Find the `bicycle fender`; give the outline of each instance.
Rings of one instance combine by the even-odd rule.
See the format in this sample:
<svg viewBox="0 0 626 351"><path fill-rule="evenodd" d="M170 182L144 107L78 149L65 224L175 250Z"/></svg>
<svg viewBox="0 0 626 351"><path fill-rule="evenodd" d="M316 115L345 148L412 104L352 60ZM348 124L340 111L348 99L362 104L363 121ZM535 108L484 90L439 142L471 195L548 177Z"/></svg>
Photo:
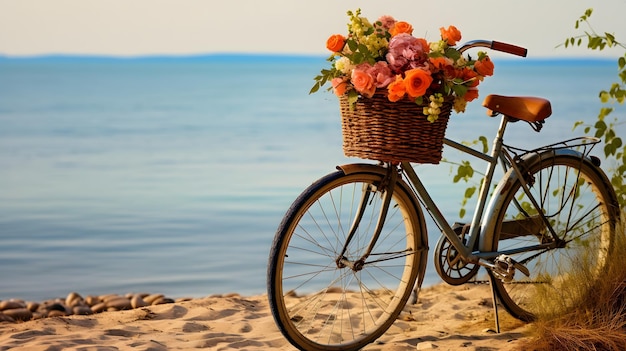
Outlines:
<svg viewBox="0 0 626 351"><path fill-rule="evenodd" d="M377 165L362 163L357 163L353 164L338 165L336 169L343 171L345 175L361 172L373 173L378 174L385 175L387 171L384 167Z"/></svg>
<svg viewBox="0 0 626 351"><path fill-rule="evenodd" d="M479 240L479 251L492 251L493 239L497 217L503 206L508 189L514 184L518 176L512 167L502 178L496 187L490 201L485 210L481 227L481 232ZM522 171L527 168L530 168L543 160L555 157L562 157L562 156L574 158L583 162L595 169L607 185L607 186L612 187L610 182L604 173L599 167L599 160L584 155L580 152L570 149L555 149L532 153L523 156L520 165Z"/></svg>
<svg viewBox="0 0 626 351"><path fill-rule="evenodd" d="M362 163L357 163L353 164L338 165L336 168L341 171L346 175L351 174L362 172L367 173L372 173L384 176L387 174L387 168L377 165ZM402 187L410 195L413 202L416 208L418 213L423 221L424 217L422 209L418 200L415 194L404 180L399 177L398 180L398 185ZM424 227L424 233L426 232Z"/></svg>
<svg viewBox="0 0 626 351"><path fill-rule="evenodd" d="M377 174L383 176L387 175L387 168L377 165L362 163L357 163L353 164L338 165L336 168L342 172L347 175L361 172L366 173L370 173ZM411 195L411 199L415 205L417 211L423 221L424 218L420 203L414 193L405 181L398 176L398 185L402 187L407 193Z"/></svg>

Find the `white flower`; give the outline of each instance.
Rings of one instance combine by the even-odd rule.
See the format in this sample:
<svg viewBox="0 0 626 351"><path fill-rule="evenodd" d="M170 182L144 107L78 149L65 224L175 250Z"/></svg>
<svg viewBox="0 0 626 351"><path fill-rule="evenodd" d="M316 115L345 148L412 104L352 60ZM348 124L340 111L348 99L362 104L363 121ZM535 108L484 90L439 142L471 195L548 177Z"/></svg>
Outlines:
<svg viewBox="0 0 626 351"><path fill-rule="evenodd" d="M355 67L355 65L346 57L341 57L335 61L335 68L341 72L346 75L351 75L351 73Z"/></svg>
<svg viewBox="0 0 626 351"><path fill-rule="evenodd" d="M447 44L443 41L436 41L429 43L429 44L431 52L437 52L442 54L446 53L444 51Z"/></svg>

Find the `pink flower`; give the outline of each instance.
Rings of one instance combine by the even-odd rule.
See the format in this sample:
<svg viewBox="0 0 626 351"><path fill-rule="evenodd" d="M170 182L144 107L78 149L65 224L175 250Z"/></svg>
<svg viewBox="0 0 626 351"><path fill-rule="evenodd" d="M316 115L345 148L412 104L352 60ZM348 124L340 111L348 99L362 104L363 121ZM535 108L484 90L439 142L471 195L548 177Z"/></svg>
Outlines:
<svg viewBox="0 0 626 351"><path fill-rule="evenodd" d="M429 48L428 44L425 40L416 38L409 34L405 33L401 33L391 38L389 45L389 49L386 58L392 71L396 73L401 73L409 69L425 66L423 64L427 61Z"/></svg>
<svg viewBox="0 0 626 351"><path fill-rule="evenodd" d="M366 71L373 77L375 86L378 88L384 88L388 86L395 79L395 75L394 75L386 62L382 61L378 61L374 66L370 66Z"/></svg>
<svg viewBox="0 0 626 351"><path fill-rule="evenodd" d="M382 23L382 27L387 30L388 30L393 27L393 26L396 22L396 21L393 17L388 15L384 15L379 18L378 21Z"/></svg>

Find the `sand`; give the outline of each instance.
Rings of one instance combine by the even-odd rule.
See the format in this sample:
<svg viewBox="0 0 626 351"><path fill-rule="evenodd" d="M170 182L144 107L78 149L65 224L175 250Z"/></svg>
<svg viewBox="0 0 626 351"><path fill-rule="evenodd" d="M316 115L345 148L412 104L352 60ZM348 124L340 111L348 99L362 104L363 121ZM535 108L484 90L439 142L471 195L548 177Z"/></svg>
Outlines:
<svg viewBox="0 0 626 351"><path fill-rule="evenodd" d="M79 350L83 351L136 350L154 351L169 350L194 350L200 348L216 350L296 350L283 337L275 324L265 295L253 296L241 296L237 293L193 299L181 302L144 307L131 310L108 312L85 316L54 317L16 323L0 323L0 350L25 350L34 351ZM500 311L500 333L495 333L494 315L489 284L455 286L439 285L423 289L417 304L407 306L396 322L379 340L367 346L364 350L396 351L405 350L458 350L477 351L500 350L517 350L528 337L529 326L512 318L504 311Z"/></svg>

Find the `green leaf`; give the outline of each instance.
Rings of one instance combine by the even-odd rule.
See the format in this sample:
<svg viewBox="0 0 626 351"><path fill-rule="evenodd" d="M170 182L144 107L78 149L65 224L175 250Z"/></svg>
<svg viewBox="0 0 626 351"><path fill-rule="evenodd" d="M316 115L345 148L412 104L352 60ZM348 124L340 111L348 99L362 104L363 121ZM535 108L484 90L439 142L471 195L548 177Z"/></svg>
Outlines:
<svg viewBox="0 0 626 351"><path fill-rule="evenodd" d="M352 60L354 63L358 65L358 64L363 63L364 59L364 55L363 54L359 52L355 52L353 55Z"/></svg>
<svg viewBox="0 0 626 351"><path fill-rule="evenodd" d="M605 122L601 120L599 120L595 123L594 128L595 126L596 130L595 136L599 138L600 137L605 133L607 127Z"/></svg>
<svg viewBox="0 0 626 351"><path fill-rule="evenodd" d="M464 85L460 84L453 84L451 88L457 96L464 96L466 93L468 89L468 87Z"/></svg>
<svg viewBox="0 0 626 351"><path fill-rule="evenodd" d="M472 187L470 187L465 190L465 194L464 195L466 199L472 198L476 190L476 187L474 186Z"/></svg>
<svg viewBox="0 0 626 351"><path fill-rule="evenodd" d="M610 101L611 95L610 93L605 91L601 91L599 95L601 102L604 104L608 103Z"/></svg>
<svg viewBox="0 0 626 351"><path fill-rule="evenodd" d="M578 121L574 123L572 130L575 130L578 126L583 125L584 122L582 121Z"/></svg>
<svg viewBox="0 0 626 351"><path fill-rule="evenodd" d="M358 45L358 43L356 41L352 40L348 40L347 43L348 46L351 51L353 52L357 51Z"/></svg>
<svg viewBox="0 0 626 351"><path fill-rule="evenodd" d="M615 154L616 149L614 148L612 144L606 144L604 147L604 152L606 157L608 157Z"/></svg>
<svg viewBox="0 0 626 351"><path fill-rule="evenodd" d="M613 129L608 129L605 133L607 142L614 139L615 137L615 133Z"/></svg>
<svg viewBox="0 0 626 351"><path fill-rule="evenodd" d="M454 61L458 60L461 56L461 54L458 50L454 48L448 47L445 51L445 56L446 56L454 60Z"/></svg>
<svg viewBox="0 0 626 351"><path fill-rule="evenodd" d="M319 82L318 82L314 84L309 93L310 94L312 94L318 91L320 87L321 86Z"/></svg>
<svg viewBox="0 0 626 351"><path fill-rule="evenodd" d="M615 38L612 34L605 32L605 36L607 45L610 47L614 46L615 42Z"/></svg>
<svg viewBox="0 0 626 351"><path fill-rule="evenodd" d="M369 53L369 50L367 46L363 44L359 44L358 47L358 51L359 51L365 55Z"/></svg>
<svg viewBox="0 0 626 351"><path fill-rule="evenodd" d="M598 116L598 119L601 120L608 115L613 111L613 108L607 108L605 107L600 109L600 112ZM604 131L601 132L604 133Z"/></svg>
<svg viewBox="0 0 626 351"><path fill-rule="evenodd" d="M481 140L483 147L482 152L485 153L489 152L488 151L488 145L487 138L484 136L480 136L479 139L480 142Z"/></svg>
<svg viewBox="0 0 626 351"><path fill-rule="evenodd" d="M617 149L621 147L623 145L622 142L621 138L617 137L615 137L611 142L614 146Z"/></svg>
<svg viewBox="0 0 626 351"><path fill-rule="evenodd" d="M354 91L356 90L351 90L349 91L348 92L348 102L352 105L356 103L358 99L358 92Z"/></svg>

